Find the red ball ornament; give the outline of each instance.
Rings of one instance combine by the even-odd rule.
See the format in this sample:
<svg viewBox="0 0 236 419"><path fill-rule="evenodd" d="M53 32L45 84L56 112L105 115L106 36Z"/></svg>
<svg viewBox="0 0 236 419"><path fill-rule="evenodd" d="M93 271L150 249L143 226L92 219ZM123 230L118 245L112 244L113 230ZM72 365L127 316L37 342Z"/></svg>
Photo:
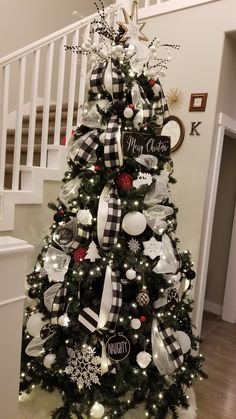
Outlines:
<svg viewBox="0 0 236 419"><path fill-rule="evenodd" d="M155 80L154 79L150 79L149 82L150 87L153 87L155 84Z"/></svg>
<svg viewBox="0 0 236 419"><path fill-rule="evenodd" d="M131 175L127 173L123 172L125 173L120 173L117 175L116 182L117 187L126 190L128 190L133 187L133 179Z"/></svg>
<svg viewBox="0 0 236 419"><path fill-rule="evenodd" d="M97 172L101 170L101 167L98 165L94 165L94 171L95 171Z"/></svg>
<svg viewBox="0 0 236 419"><path fill-rule="evenodd" d="M134 109L134 104L132 102L130 105L129 103L129 109L130 107L133 111Z"/></svg>
<svg viewBox="0 0 236 419"><path fill-rule="evenodd" d="M74 253L74 261L78 263L82 262L84 260L87 253L87 248L79 247L79 249L78 247Z"/></svg>
<svg viewBox="0 0 236 419"><path fill-rule="evenodd" d="M140 317L141 324L142 323L146 322L147 319L146 316L143 315L141 316Z"/></svg>

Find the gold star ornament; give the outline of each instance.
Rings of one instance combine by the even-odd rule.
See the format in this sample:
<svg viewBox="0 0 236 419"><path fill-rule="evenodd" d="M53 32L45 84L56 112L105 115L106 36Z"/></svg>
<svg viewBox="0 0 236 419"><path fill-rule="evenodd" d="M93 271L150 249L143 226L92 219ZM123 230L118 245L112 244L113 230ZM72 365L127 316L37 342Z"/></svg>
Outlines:
<svg viewBox="0 0 236 419"><path fill-rule="evenodd" d="M122 9L125 21L126 22L119 22L119 25L123 28L124 32L124 33L120 41L123 42L127 41L129 39L132 41L142 40L144 41L148 41L148 38L143 34L142 30L145 25L145 22L141 23L138 23L138 2L137 0L133 0L131 14L130 16L127 11L124 8Z"/></svg>

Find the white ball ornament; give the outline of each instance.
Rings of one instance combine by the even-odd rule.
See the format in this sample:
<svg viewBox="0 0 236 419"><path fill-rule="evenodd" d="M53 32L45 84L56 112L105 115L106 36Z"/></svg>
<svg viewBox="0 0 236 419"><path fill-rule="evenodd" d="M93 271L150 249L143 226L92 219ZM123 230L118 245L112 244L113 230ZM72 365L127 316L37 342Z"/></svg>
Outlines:
<svg viewBox="0 0 236 419"><path fill-rule="evenodd" d="M145 217L141 212L135 211L131 211L124 216L122 223L122 227L125 232L130 235L136 236L142 234L146 228L147 224L147 222Z"/></svg>
<svg viewBox="0 0 236 419"><path fill-rule="evenodd" d="M58 320L58 324L63 327L68 327L69 321L70 323L70 320L67 314L66 313L62 315L61 315Z"/></svg>
<svg viewBox="0 0 236 419"><path fill-rule="evenodd" d="M44 366L49 369L53 366L51 365L54 364L56 360L56 355L54 354L48 354L44 357L43 362Z"/></svg>
<svg viewBox="0 0 236 419"><path fill-rule="evenodd" d="M132 329L137 330L141 327L141 321L139 319L135 318L131 320L131 325Z"/></svg>
<svg viewBox="0 0 236 419"><path fill-rule="evenodd" d="M97 418L102 418L103 414L104 416L105 411L104 407L101 403L97 402L95 402L91 409L91 413L92 417Z"/></svg>
<svg viewBox="0 0 236 419"><path fill-rule="evenodd" d="M191 341L189 337L185 332L181 331L176 331L174 334L174 335L182 350L183 354L185 354L190 350L191 346Z"/></svg>
<svg viewBox="0 0 236 419"><path fill-rule="evenodd" d="M136 271L133 269L131 268L127 270L126 273L126 277L128 280L132 280L136 278Z"/></svg>
<svg viewBox="0 0 236 419"><path fill-rule="evenodd" d="M136 360L138 364L141 368L146 368L150 363L152 359L152 356L148 353L145 351L140 352L137 356L136 359Z"/></svg>
<svg viewBox="0 0 236 419"><path fill-rule="evenodd" d="M43 326L49 322L47 321L43 321L43 314L41 313L36 313L32 315L31 316L28 320L26 326L28 332L31 336L35 337L40 335L40 332Z"/></svg>
<svg viewBox="0 0 236 419"><path fill-rule="evenodd" d="M123 112L124 117L128 119L131 118L132 118L133 114L133 110L129 107L126 107Z"/></svg>

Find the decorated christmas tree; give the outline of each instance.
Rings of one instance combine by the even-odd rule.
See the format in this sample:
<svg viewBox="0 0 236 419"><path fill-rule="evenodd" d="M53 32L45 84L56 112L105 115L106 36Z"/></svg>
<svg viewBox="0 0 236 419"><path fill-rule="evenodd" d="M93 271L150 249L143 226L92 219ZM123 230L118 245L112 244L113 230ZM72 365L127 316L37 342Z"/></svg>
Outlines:
<svg viewBox="0 0 236 419"><path fill-rule="evenodd" d="M195 277L189 251L180 252L175 234L177 209L169 199L169 185L174 182L169 138L161 135L161 129L168 120L168 109L160 80L165 73L172 49L178 49L177 45L164 44L158 38L148 42L137 19L137 2L133 1L131 16L124 9L124 22L108 26L102 4L91 27L91 36L76 52L87 55L92 68L88 75L88 98L81 108L81 123L68 143L68 170L65 174L57 203L49 206L55 211L53 223L33 271L28 277L28 295L33 303L27 309L27 320L23 336L21 391L29 391L37 384L47 391L59 390L65 405L52 412L52 418L127 418L127 412L143 404L145 413L135 417L165 418L169 413L174 418L178 417L177 406L188 407L186 391L197 377L203 377L201 356L197 354L199 339L193 335L191 319L192 303L190 292ZM99 36L99 44L92 41L95 31Z"/></svg>

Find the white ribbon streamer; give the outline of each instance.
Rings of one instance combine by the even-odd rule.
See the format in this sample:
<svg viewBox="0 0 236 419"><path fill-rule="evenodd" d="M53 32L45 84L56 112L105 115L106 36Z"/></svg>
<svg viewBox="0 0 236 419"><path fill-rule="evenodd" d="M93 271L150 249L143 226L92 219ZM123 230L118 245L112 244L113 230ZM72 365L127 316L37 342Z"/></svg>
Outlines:
<svg viewBox="0 0 236 419"><path fill-rule="evenodd" d="M169 358L169 356L162 339L159 332L157 319L154 316L152 324L151 340L152 344L152 353L153 361L159 371L161 375L172 374L175 370L176 369L173 363Z"/></svg>
<svg viewBox="0 0 236 419"><path fill-rule="evenodd" d="M163 243L162 252L160 258L157 264L154 268L153 271L158 274L169 273L176 273L176 272L179 267L179 261L176 259L175 254L170 238L165 234L162 237L162 245Z"/></svg>
<svg viewBox="0 0 236 419"><path fill-rule="evenodd" d="M100 308L98 323L98 327L96 328L100 329L103 328L107 321L111 310L112 302L112 286L111 275L112 271L110 265L108 265L106 269L105 277L104 282L103 291Z"/></svg>

